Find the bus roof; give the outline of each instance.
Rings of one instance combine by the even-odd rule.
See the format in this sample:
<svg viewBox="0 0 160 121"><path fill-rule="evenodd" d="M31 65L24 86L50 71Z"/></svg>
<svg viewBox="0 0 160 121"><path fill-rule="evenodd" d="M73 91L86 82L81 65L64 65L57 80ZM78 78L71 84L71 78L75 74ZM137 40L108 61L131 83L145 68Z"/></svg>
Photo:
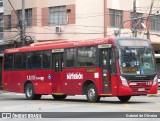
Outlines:
<svg viewBox="0 0 160 121"><path fill-rule="evenodd" d="M4 51L4 54L9 53L25 52L33 51L44 50L58 49L67 48L77 47L84 46L89 46L103 44L115 44L114 40L112 39L114 38L104 38L100 39L96 39L82 40L62 40L52 41L44 42L34 43L28 46L26 46L19 48L14 48L8 49Z"/></svg>
<svg viewBox="0 0 160 121"><path fill-rule="evenodd" d="M108 38L95 39L81 40L58 40L43 42L33 43L28 46L26 46L18 48L14 48L8 49L4 51L4 54L10 53L27 52L34 51L47 50L58 49L67 48L71 48L83 46L90 46L104 44L111 44L115 45L117 42L115 41L122 39L128 39L135 40L133 39L143 40L147 40L145 39L139 38L125 37L121 37L111 38L112 37Z"/></svg>

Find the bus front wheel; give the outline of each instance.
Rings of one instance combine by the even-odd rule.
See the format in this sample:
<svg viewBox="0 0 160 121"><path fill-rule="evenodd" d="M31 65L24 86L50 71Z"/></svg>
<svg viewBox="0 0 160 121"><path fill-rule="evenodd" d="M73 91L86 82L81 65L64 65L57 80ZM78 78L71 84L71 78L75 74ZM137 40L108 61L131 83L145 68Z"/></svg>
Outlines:
<svg viewBox="0 0 160 121"><path fill-rule="evenodd" d="M100 97L98 96L96 86L93 84L89 84L91 85L88 85L86 92L86 96L88 101L92 103L97 102L100 100Z"/></svg>
<svg viewBox="0 0 160 121"><path fill-rule="evenodd" d="M26 84L25 89L25 93L27 101L28 100L37 100L41 98L41 94L35 94L34 92L34 88L32 84L31 83L27 83L29 84Z"/></svg>
<svg viewBox="0 0 160 121"><path fill-rule="evenodd" d="M122 102L124 103L129 101L131 97L132 96L118 96L118 99Z"/></svg>

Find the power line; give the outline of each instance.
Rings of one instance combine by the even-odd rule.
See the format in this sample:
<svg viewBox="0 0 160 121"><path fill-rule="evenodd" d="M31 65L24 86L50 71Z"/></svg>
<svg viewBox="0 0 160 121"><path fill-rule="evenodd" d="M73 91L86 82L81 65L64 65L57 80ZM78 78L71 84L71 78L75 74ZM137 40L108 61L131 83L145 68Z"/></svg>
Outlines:
<svg viewBox="0 0 160 121"><path fill-rule="evenodd" d="M20 22L21 20L18 15L17 12L10 1L11 0L8 0L9 3L14 11L16 15L19 20Z"/></svg>
<svg viewBox="0 0 160 121"><path fill-rule="evenodd" d="M83 32L65 32L61 34L103 34L103 32L89 32L91 33L85 32L87 33ZM57 36L57 33L49 32L51 33L45 33L31 32L27 32L25 33L36 34L45 34L43 35L56 34ZM125 32L121 34L131 33L132 32ZM9 31L12 32L17 32L15 31ZM111 32L110 30L109 32Z"/></svg>

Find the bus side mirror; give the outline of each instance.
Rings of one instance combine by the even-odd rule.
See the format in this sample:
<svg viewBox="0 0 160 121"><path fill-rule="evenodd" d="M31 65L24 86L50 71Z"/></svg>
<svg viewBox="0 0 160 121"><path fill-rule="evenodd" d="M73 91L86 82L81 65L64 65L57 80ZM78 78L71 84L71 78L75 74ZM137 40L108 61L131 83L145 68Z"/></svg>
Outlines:
<svg viewBox="0 0 160 121"><path fill-rule="evenodd" d="M120 50L116 49L116 57L118 60L119 56L119 51Z"/></svg>

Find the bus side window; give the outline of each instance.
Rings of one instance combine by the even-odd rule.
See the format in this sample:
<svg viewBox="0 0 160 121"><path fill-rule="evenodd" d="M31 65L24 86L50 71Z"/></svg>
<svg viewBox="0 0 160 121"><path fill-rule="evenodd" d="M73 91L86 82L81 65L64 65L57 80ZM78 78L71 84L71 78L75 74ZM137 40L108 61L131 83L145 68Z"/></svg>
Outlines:
<svg viewBox="0 0 160 121"><path fill-rule="evenodd" d="M42 65L43 69L47 69L51 67L51 51L43 51L43 58Z"/></svg>
<svg viewBox="0 0 160 121"><path fill-rule="evenodd" d="M20 53L16 53L14 56L14 69L17 70L18 69L22 69L22 54Z"/></svg>
<svg viewBox="0 0 160 121"><path fill-rule="evenodd" d="M42 56L41 51L35 51L37 52L32 52L28 53L27 60L27 68L30 69L41 69Z"/></svg>
<svg viewBox="0 0 160 121"><path fill-rule="evenodd" d="M33 52L33 55L31 61L32 59L32 68L35 69L40 69L41 67L42 55L41 51L36 51L38 52Z"/></svg>
<svg viewBox="0 0 160 121"><path fill-rule="evenodd" d="M27 69L32 69L32 53L30 51L27 55Z"/></svg>
<svg viewBox="0 0 160 121"><path fill-rule="evenodd" d="M13 54L6 54L4 57L4 69L7 70L13 70Z"/></svg>
<svg viewBox="0 0 160 121"><path fill-rule="evenodd" d="M85 67L95 66L96 64L96 47L92 46L88 47L82 47L78 48L78 53L77 57L78 55L77 63L78 67L83 67L87 66Z"/></svg>
<svg viewBox="0 0 160 121"><path fill-rule="evenodd" d="M22 69L26 69L27 57L27 53L22 53Z"/></svg>
<svg viewBox="0 0 160 121"><path fill-rule="evenodd" d="M66 52L66 67L75 67L76 65L76 48L69 48L71 49L67 49Z"/></svg>

